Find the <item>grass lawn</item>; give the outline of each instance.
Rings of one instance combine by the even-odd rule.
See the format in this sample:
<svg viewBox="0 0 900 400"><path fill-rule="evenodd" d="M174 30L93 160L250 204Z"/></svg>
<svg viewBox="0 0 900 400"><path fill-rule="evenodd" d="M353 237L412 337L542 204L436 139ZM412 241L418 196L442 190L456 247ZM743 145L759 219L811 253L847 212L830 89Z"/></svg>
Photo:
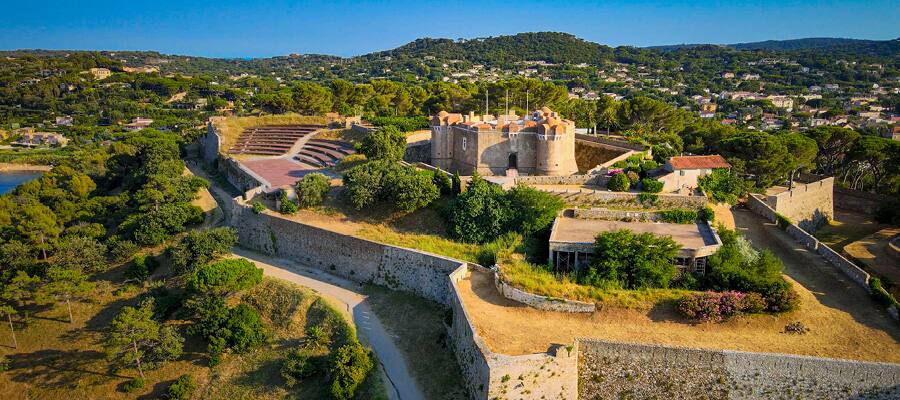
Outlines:
<svg viewBox="0 0 900 400"><path fill-rule="evenodd" d="M367 301L388 332L395 337L395 342L404 356L410 362L409 369L428 399L441 400L459 399L467 397L461 371L454 352L447 341L446 330L444 323L445 317L449 311L439 304L408 293L389 290L379 286L369 285L365 288Z"/></svg>
<svg viewBox="0 0 900 400"><path fill-rule="evenodd" d="M833 220L829 221L828 225L821 226L814 234L816 238L838 252L843 252L844 247L854 242L862 239L888 226L876 222L872 217L856 213L846 212L839 210L835 210L835 215Z"/></svg>

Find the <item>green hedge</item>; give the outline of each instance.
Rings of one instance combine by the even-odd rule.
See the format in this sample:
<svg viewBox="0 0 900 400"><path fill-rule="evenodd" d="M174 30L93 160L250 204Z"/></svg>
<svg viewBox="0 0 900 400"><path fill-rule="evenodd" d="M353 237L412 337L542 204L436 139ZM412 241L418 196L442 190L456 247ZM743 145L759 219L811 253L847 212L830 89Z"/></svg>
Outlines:
<svg viewBox="0 0 900 400"><path fill-rule="evenodd" d="M872 296L880 303L886 306L890 306L892 305L900 309L900 303L884 288L880 279L876 277L872 277L869 281L869 286L871 290Z"/></svg>
<svg viewBox="0 0 900 400"><path fill-rule="evenodd" d="M694 223L698 218L698 212L693 210L685 209L672 209L670 210L664 210L658 212L663 222L682 224L687 224Z"/></svg>
<svg viewBox="0 0 900 400"><path fill-rule="evenodd" d="M400 131L409 132L424 129L428 129L429 125L429 118L425 116L413 116L409 117L399 116L371 116L364 118L373 125L380 127L392 125L397 127Z"/></svg>
<svg viewBox="0 0 900 400"><path fill-rule="evenodd" d="M777 224L782 230L786 230L788 226L792 225L792 221L787 217L779 213L776 213L775 216Z"/></svg>

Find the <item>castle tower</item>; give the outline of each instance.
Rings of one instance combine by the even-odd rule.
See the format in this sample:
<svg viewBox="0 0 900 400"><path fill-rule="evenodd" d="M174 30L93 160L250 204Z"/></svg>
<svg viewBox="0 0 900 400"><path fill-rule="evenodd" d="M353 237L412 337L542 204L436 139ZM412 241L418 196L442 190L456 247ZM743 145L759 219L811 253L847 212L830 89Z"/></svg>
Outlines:
<svg viewBox="0 0 900 400"><path fill-rule="evenodd" d="M546 108L534 113L534 117L538 118L536 152L536 174L557 176L574 174L578 172L576 161L574 157L575 145L575 127L573 122L560 119L558 115Z"/></svg>
<svg viewBox="0 0 900 400"><path fill-rule="evenodd" d="M453 162L453 140L452 125L462 120L462 114L451 114L445 111L442 111L431 119L431 130L432 134L431 143L431 164L439 168L446 170L450 170Z"/></svg>

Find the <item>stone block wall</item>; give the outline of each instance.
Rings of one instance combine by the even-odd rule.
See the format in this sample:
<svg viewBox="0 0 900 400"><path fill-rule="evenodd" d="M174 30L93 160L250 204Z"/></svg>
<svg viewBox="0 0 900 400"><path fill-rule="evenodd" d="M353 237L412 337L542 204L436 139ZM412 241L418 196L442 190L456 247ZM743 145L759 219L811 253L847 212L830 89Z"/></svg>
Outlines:
<svg viewBox="0 0 900 400"><path fill-rule="evenodd" d="M834 190L834 206L840 209L868 215L874 215L881 205L892 200L889 196L855 190L847 189L835 185Z"/></svg>
<svg viewBox="0 0 900 400"><path fill-rule="evenodd" d="M549 297L526 292L504 282L496 272L492 271L496 288L502 295L508 299L516 301L537 309L548 311L552 311L576 313L593 313L596 309L595 303L590 303L566 299Z"/></svg>
<svg viewBox="0 0 900 400"><path fill-rule="evenodd" d="M600 190L583 189L573 190L558 190L540 189L544 191L555 194L561 197L570 205L601 206L606 206L620 204L637 205L639 193L631 192L615 192ZM699 208L705 206L709 199L705 195L695 196L690 196L671 194L657 194L657 201L654 207L669 208Z"/></svg>
<svg viewBox="0 0 900 400"><path fill-rule="evenodd" d="M578 339L579 359L579 394L581 398L624 398L706 399L839 398L893 399L900 395L900 365L840 360L788 355L695 349L665 346L622 343L609 341Z"/></svg>
<svg viewBox="0 0 900 400"><path fill-rule="evenodd" d="M520 176L515 179L515 184L538 185L586 185L605 186L608 179L605 175L599 174L579 174L577 175L549 176Z"/></svg>
<svg viewBox="0 0 900 400"><path fill-rule="evenodd" d="M869 289L868 284L870 278L869 274L826 245L820 243L816 251L819 254L834 266L838 268L843 273L864 288L868 290Z"/></svg>
<svg viewBox="0 0 900 400"><path fill-rule="evenodd" d="M491 367L488 363L487 355L491 353L487 346L478 335L466 310L457 285L468 273L468 267L462 266L448 276L448 284L451 289L448 299L449 306L452 311L452 322L448 329L448 336L461 369L471 399L487 399L490 388Z"/></svg>
<svg viewBox="0 0 900 400"><path fill-rule="evenodd" d="M407 144L402 160L412 163L431 163L431 142L428 140Z"/></svg>
<svg viewBox="0 0 900 400"><path fill-rule="evenodd" d="M787 233L791 236L798 242L802 244L806 247L814 251L818 249L820 243L816 238L802 229L797 226L792 224L785 229Z"/></svg>
<svg viewBox="0 0 900 400"><path fill-rule="evenodd" d="M834 177L829 177L817 181L805 184L795 184L791 190L776 194L767 196L766 202L777 212L789 218L806 231L811 231L834 216Z"/></svg>
<svg viewBox="0 0 900 400"><path fill-rule="evenodd" d="M636 211L616 210L600 208L592 208L588 209L574 209L574 218L591 219L616 220L639 221L645 221L654 222L663 220L658 213L652 212Z"/></svg>
<svg viewBox="0 0 900 400"><path fill-rule="evenodd" d="M214 125L211 121L207 126L207 133L204 135L199 137L200 148L202 159L207 163L212 163L217 159L220 145L220 138L215 129Z"/></svg>

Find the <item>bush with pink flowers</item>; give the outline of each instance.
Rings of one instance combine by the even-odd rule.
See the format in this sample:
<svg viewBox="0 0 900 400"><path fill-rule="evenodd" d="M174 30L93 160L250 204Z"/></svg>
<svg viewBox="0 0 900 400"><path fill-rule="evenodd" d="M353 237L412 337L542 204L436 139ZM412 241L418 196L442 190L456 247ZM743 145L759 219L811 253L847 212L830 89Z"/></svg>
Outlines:
<svg viewBox="0 0 900 400"><path fill-rule="evenodd" d="M741 313L756 313L765 309L766 303L762 296L756 293L744 293L732 291L728 292L705 292L686 296L678 302L677 308L680 313L691 320L702 322L721 322Z"/></svg>

